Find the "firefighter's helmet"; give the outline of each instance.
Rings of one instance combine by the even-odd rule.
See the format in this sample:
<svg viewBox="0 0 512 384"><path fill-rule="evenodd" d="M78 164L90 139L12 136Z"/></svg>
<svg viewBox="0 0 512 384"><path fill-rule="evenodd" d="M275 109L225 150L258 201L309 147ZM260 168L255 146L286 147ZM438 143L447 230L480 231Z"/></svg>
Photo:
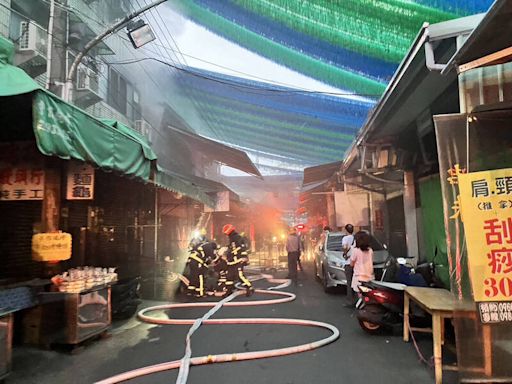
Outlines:
<svg viewBox="0 0 512 384"><path fill-rule="evenodd" d="M223 226L222 232L226 235L228 235L232 233L235 229L235 227L231 224L227 224Z"/></svg>

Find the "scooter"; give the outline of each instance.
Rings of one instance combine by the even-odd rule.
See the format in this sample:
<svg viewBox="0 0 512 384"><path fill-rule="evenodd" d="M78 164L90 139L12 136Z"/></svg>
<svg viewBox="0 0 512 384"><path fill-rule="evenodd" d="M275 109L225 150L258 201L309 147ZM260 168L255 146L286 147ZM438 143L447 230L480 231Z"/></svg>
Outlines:
<svg viewBox="0 0 512 384"><path fill-rule="evenodd" d="M407 286L416 286L425 287L435 285L435 271L434 263L424 263L414 268L407 262L406 258L395 259L391 255L385 263L382 279L378 281L363 282L360 287L360 297L356 304L358 322L362 329L368 333L373 334L379 333L385 329L390 329L394 332L401 332L403 321L403 309L404 291ZM420 313L418 317L423 318L425 313Z"/></svg>

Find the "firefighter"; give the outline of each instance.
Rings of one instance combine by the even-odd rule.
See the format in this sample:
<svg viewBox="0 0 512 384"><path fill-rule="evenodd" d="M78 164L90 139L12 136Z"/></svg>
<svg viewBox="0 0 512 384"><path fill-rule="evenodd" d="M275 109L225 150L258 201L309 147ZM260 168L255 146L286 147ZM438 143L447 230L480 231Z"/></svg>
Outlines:
<svg viewBox="0 0 512 384"><path fill-rule="evenodd" d="M218 252L220 248L215 241L209 240L205 236L204 240L197 246L197 251L199 252L201 257L205 262L206 269L204 275L206 275L211 265L216 265L219 259ZM215 293L210 289L206 290L206 294L212 295Z"/></svg>
<svg viewBox="0 0 512 384"><path fill-rule="evenodd" d="M204 250L204 246L208 243L205 230L201 230L196 236L194 236L189 245L189 253L187 262L189 267L189 284L187 288L189 294L198 297L203 297L205 294L205 274L207 271L207 261Z"/></svg>
<svg viewBox="0 0 512 384"><path fill-rule="evenodd" d="M225 296L228 292L232 292L234 282L232 281L228 284L227 278L228 272L227 255L228 247L223 247L218 250L216 259L213 262L214 270L218 275L217 283L215 291L215 296Z"/></svg>
<svg viewBox="0 0 512 384"><path fill-rule="evenodd" d="M228 248L226 256L227 264L227 275L226 286L227 290L226 295L233 291L235 282L240 281L242 286L246 289L246 296L250 296L255 292L251 282L248 280L243 271L243 267L248 264L248 250L241 236L235 231L235 227L229 223L223 226L223 233L228 236L229 240Z"/></svg>

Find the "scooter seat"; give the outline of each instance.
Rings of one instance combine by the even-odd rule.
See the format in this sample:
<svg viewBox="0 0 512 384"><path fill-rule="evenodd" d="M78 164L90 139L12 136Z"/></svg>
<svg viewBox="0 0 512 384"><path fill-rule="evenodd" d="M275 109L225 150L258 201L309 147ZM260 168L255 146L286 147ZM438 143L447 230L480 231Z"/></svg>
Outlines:
<svg viewBox="0 0 512 384"><path fill-rule="evenodd" d="M395 290L400 291L404 291L407 286L405 284L388 282L373 280L370 283L376 288L381 288Z"/></svg>

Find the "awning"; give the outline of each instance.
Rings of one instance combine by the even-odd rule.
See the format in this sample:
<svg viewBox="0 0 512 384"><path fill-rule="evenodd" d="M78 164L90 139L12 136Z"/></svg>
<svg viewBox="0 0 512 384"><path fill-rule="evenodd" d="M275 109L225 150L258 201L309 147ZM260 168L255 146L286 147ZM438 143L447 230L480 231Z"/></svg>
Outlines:
<svg viewBox="0 0 512 384"><path fill-rule="evenodd" d="M188 175L183 175L183 179L184 178L190 181L192 185L196 186L205 192L211 194L215 194L219 192L223 192L228 191L232 199L239 200L239 196L224 184L213 180L193 175Z"/></svg>
<svg viewBox="0 0 512 384"><path fill-rule="evenodd" d="M23 70L12 65L14 52L14 44L10 41L0 36L0 96L11 96L31 92L41 87L26 73Z"/></svg>
<svg viewBox="0 0 512 384"><path fill-rule="evenodd" d="M208 195L207 192L197 185L195 185L185 176L163 168L157 165L157 170L155 183L158 187L185 195L206 205L213 208L216 203L216 199Z"/></svg>
<svg viewBox="0 0 512 384"><path fill-rule="evenodd" d="M512 60L512 50L504 51L512 46L512 40L510 22L512 15L512 1L508 0L496 0L479 24L468 37L464 44L453 57L448 64L443 73L447 72L455 66L461 66L461 69L466 64L496 53L502 51L502 54L495 57L494 61L492 56L483 61L482 65L492 65ZM475 67L478 67L480 63L474 62Z"/></svg>
<svg viewBox="0 0 512 384"><path fill-rule="evenodd" d="M130 137L141 144L145 157L151 160L156 160L157 156L152 149L146 137L124 124L116 120L110 119L103 119L103 118L99 120L112 127L117 129Z"/></svg>
<svg viewBox="0 0 512 384"><path fill-rule="evenodd" d="M304 173L303 184L305 186L314 183L323 183L329 180L341 167L342 161L335 162L324 164L307 168L304 169Z"/></svg>
<svg viewBox="0 0 512 384"><path fill-rule="evenodd" d="M33 110L33 126L38 148L44 155L55 156L65 159L75 159L91 163L103 168L121 172L131 177L137 177L147 181L150 177L152 160L156 160L156 156L145 143L134 136L104 123L76 107L61 100L57 97L45 91L35 91Z"/></svg>
<svg viewBox="0 0 512 384"><path fill-rule="evenodd" d="M103 122L41 88L31 77L22 70L12 65L14 46L12 42L0 37L0 96L8 97L33 92L33 101L32 110L34 135L40 152L49 156L55 156L65 159L74 159L94 164L102 168L120 172L131 177L137 177L147 181L150 179L152 161L156 160L156 156L142 136L138 137L137 133L117 122Z"/></svg>
<svg viewBox="0 0 512 384"><path fill-rule="evenodd" d="M190 147L192 151L197 151L212 160L255 176L262 178L262 176L254 164L250 159L245 152L232 148L221 143L196 134L191 132L187 132L171 126L167 127L172 130L176 135L176 137Z"/></svg>

